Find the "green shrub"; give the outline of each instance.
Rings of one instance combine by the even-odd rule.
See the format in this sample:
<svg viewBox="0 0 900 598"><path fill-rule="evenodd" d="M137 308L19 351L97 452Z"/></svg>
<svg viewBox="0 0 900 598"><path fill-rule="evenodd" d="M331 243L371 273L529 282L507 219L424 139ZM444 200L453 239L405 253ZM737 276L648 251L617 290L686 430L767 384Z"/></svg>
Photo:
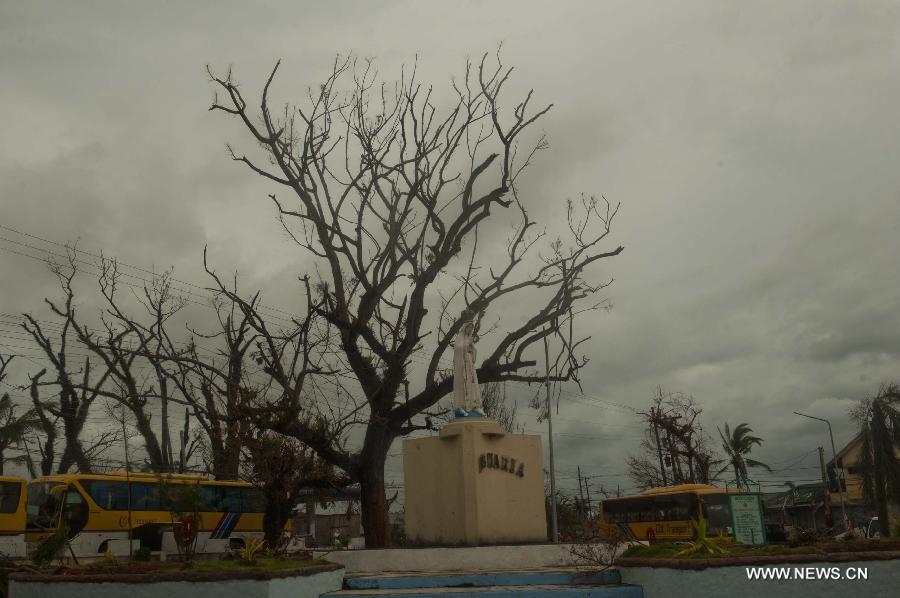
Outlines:
<svg viewBox="0 0 900 598"><path fill-rule="evenodd" d="M133 560L136 561L146 562L151 560L152 552L149 547L141 547L136 550L133 555Z"/></svg>
<svg viewBox="0 0 900 598"><path fill-rule="evenodd" d="M52 534L39 543L32 556L32 561L38 565L46 565L51 563L55 560L62 558L64 552L68 545L67 530L65 525L61 524Z"/></svg>

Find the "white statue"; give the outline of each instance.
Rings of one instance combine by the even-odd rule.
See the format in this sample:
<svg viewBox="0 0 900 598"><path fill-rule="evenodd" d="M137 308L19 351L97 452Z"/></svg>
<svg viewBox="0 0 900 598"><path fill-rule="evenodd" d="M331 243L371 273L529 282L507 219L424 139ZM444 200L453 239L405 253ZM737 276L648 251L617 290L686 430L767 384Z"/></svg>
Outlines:
<svg viewBox="0 0 900 598"><path fill-rule="evenodd" d="M474 326L471 313L466 310L462 313L463 324L460 331L454 340L454 374L453 395L454 417L460 417L476 416L485 417L475 365L477 353L474 342Z"/></svg>

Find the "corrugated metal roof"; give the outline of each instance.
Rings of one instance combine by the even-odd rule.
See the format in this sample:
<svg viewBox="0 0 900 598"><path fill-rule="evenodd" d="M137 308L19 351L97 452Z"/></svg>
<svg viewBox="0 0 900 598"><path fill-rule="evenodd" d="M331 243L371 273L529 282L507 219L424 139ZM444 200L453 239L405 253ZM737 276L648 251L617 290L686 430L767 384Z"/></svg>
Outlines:
<svg viewBox="0 0 900 598"><path fill-rule="evenodd" d="M813 506L824 503L825 493L823 484L819 483L798 485L783 492L771 493L767 493L763 495L763 501L766 508L787 508Z"/></svg>

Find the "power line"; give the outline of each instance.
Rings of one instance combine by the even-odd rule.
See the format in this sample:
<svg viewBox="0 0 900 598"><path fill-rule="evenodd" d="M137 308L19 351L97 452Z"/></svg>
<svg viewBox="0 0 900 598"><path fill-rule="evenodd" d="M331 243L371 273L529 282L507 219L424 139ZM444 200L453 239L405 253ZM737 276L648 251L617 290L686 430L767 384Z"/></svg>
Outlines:
<svg viewBox="0 0 900 598"><path fill-rule="evenodd" d="M52 245L70 250L77 254L80 253L100 260L107 259L115 259L116 264L150 275L155 278L161 278L163 276L151 270L123 262L114 258L106 258L101 254L94 253L29 233L4 225L0 224L0 229L5 230ZM169 280L184 286L194 288L203 291L205 294L209 292L208 288L170 276ZM288 321L296 315L283 309L261 304L259 304L259 307L289 316ZM19 245L32 246L0 237L0 240L4 240ZM36 250L51 253L44 249L35 247ZM97 266L91 262L90 265ZM148 283L145 279L141 279Z"/></svg>

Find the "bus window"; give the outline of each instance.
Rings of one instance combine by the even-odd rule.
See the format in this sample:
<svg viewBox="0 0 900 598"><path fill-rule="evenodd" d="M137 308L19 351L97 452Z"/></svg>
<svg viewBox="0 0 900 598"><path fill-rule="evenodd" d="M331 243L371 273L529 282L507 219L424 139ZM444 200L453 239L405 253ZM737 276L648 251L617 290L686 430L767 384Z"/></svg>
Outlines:
<svg viewBox="0 0 900 598"><path fill-rule="evenodd" d="M236 513L241 512L241 487L232 487L228 486L222 488L223 492L223 512Z"/></svg>
<svg viewBox="0 0 900 598"><path fill-rule="evenodd" d="M264 496L260 490L256 488L241 488L241 511L245 513L260 513L264 512L265 508Z"/></svg>
<svg viewBox="0 0 900 598"><path fill-rule="evenodd" d="M651 520L653 514L646 511L652 507L652 501L640 498L635 499L617 500L604 502L604 512L607 516L607 520L612 523L630 523Z"/></svg>
<svg viewBox="0 0 900 598"><path fill-rule="evenodd" d="M674 521L683 521L693 519L696 515L697 500L696 495L685 493L666 496L655 497L656 505L661 508L665 513L667 520Z"/></svg>
<svg viewBox="0 0 900 598"><path fill-rule="evenodd" d="M133 510L150 510L157 511L161 510L160 491L159 484L153 483L137 482L139 483L131 483L131 502Z"/></svg>
<svg viewBox="0 0 900 598"><path fill-rule="evenodd" d="M195 509L202 511L206 509L203 499L203 486L194 482L170 482L166 481L161 484L160 489L160 503L163 510L167 510L171 512L189 512Z"/></svg>
<svg viewBox="0 0 900 598"><path fill-rule="evenodd" d="M201 486L201 494L202 510L209 512L218 512L239 513L242 511L241 506L241 487L223 486L211 484L205 484Z"/></svg>
<svg viewBox="0 0 900 598"><path fill-rule="evenodd" d="M663 496L659 497L654 497L653 504L655 511L655 516L658 521L671 521L677 519L677 512L676 503L673 497L669 496Z"/></svg>
<svg viewBox="0 0 900 598"><path fill-rule="evenodd" d="M213 485L203 484L201 487L201 510L207 512L222 512L223 498L222 487Z"/></svg>
<svg viewBox="0 0 900 598"><path fill-rule="evenodd" d="M62 499L62 494L58 492L54 493L50 490L60 484L55 482L43 482L39 483L33 482L28 485L26 508L28 528L47 529L56 528Z"/></svg>
<svg viewBox="0 0 900 598"><path fill-rule="evenodd" d="M21 484L18 482L0 482L0 513L16 513L21 495Z"/></svg>
<svg viewBox="0 0 900 598"><path fill-rule="evenodd" d="M86 489L89 495L100 508L108 510L128 510L128 491L126 482L122 481L96 480L82 480L81 483Z"/></svg>

